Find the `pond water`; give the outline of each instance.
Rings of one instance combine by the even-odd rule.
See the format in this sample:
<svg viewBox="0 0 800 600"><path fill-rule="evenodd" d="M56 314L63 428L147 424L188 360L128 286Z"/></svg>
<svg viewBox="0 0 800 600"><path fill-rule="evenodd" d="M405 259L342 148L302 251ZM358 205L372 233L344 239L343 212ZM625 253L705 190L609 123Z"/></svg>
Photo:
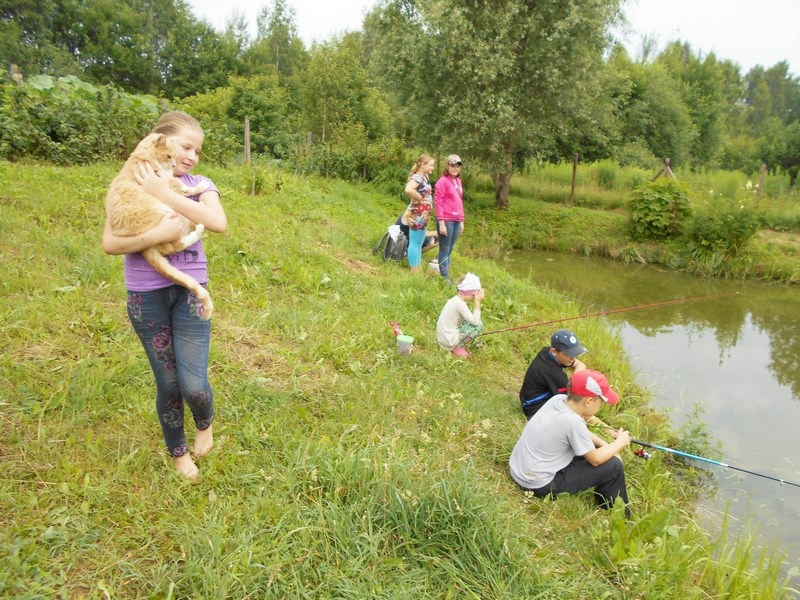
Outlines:
<svg viewBox="0 0 800 600"><path fill-rule="evenodd" d="M709 457L734 466L800 484L800 457L797 431L800 420L800 289L794 287L693 277L646 265L623 265L612 261L541 252L519 252L508 256L507 268L512 272L584 304L586 314L684 299L688 301L605 315L619 333L630 362L636 373L637 383L651 391L653 408L669 413L675 429L692 419L701 419L722 455ZM703 501L702 510L717 515L728 509L734 528L748 522L757 528L763 545L780 548L788 554L784 572L792 576L792 586L800 590L800 488L698 461L697 466L707 466L719 485L714 497ZM557 325L575 330L580 339L580 319ZM718 294L722 295L704 299L688 300Z"/></svg>

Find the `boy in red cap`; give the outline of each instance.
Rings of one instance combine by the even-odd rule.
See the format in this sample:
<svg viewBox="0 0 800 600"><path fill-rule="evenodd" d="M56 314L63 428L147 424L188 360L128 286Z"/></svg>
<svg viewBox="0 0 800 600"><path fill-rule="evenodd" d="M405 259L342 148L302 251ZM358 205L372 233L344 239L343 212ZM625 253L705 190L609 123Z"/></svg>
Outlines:
<svg viewBox="0 0 800 600"><path fill-rule="evenodd" d="M512 452L509 462L511 476L522 489L531 491L538 497L563 493L573 494L588 489L594 489L598 505L608 509L618 497L627 505L628 501L623 464L617 454L630 443L630 434L622 429L618 430L613 442L608 443L589 431L586 422L596 415L603 403L614 405L620 400L618 394L611 389L605 376L597 371L585 369L573 374L568 394L555 395L527 423Z"/></svg>

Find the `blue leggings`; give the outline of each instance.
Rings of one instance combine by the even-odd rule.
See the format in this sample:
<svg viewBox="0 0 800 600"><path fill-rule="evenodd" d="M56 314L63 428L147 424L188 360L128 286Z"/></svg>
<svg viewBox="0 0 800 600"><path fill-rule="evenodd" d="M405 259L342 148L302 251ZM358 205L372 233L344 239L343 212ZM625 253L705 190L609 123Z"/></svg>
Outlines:
<svg viewBox="0 0 800 600"><path fill-rule="evenodd" d="M143 346L155 378L156 386L156 409L167 449L172 457L184 456L188 451L184 428L184 402L190 407L197 430L204 430L211 426L214 417L213 394L208 378L208 365L211 324L200 317L201 302L188 290L178 284L151 292L128 292L127 301L128 316Z"/></svg>
<svg viewBox="0 0 800 600"><path fill-rule="evenodd" d="M419 230L411 229L409 231L408 262L410 267L418 267L421 263L422 247L426 233L426 229L417 229Z"/></svg>

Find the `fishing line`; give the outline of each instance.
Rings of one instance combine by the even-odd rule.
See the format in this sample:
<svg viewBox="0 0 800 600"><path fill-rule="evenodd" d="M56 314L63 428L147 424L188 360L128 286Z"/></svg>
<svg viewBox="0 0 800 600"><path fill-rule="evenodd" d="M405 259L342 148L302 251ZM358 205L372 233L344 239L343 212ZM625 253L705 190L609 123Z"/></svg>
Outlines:
<svg viewBox="0 0 800 600"><path fill-rule="evenodd" d="M631 442L644 447L651 448L692 459L705 462L725 468L731 469L778 482L782 485L789 485L800 488L800 484L769 475L738 467L725 463L666 447L634 439ZM648 458L647 454L638 454L643 457Z"/></svg>
<svg viewBox="0 0 800 600"><path fill-rule="evenodd" d="M546 284L540 287L545 292L574 303L594 307L598 309L607 310L608 307L579 298L559 292L557 288L554 288L550 285Z"/></svg>
<svg viewBox="0 0 800 600"><path fill-rule="evenodd" d="M590 314L574 316L526 325L505 328L482 333L478 337L504 332L519 330L558 323L574 320L600 316L663 306L707 299L727 295L728 292L696 297L666 301L624 308L607 310Z"/></svg>

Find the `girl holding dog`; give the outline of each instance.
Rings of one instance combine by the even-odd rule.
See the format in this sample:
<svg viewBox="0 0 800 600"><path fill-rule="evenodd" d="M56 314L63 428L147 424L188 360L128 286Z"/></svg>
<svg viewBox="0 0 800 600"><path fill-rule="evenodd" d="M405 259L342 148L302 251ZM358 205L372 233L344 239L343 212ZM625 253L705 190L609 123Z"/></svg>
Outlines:
<svg viewBox="0 0 800 600"><path fill-rule="evenodd" d="M175 212L163 218L159 226L138 236L126 237L113 235L107 219L102 243L105 253L123 256L128 315L148 358L156 384L156 409L166 446L177 472L191 480L198 476L198 468L189 452L184 427L184 405L189 405L196 428L193 449L194 457L199 458L209 453L213 445L212 423L214 416L213 394L208 377L210 321L203 319L199 300L188 290L157 273L138 253L144 249L162 242L178 241L184 234L184 219L203 224L206 230L219 233L227 229L227 217L220 201L220 192L209 179L189 173L198 164L204 138L202 127L192 116L179 111L164 113L150 133L161 133L176 140L181 147L172 173L190 187L206 181L209 187L197 196L185 197L171 190L168 178L162 177L148 164L140 164L136 179L145 191L168 205ZM179 269L194 276L203 286L208 282L207 261L201 241L181 252L170 256L170 262Z"/></svg>

